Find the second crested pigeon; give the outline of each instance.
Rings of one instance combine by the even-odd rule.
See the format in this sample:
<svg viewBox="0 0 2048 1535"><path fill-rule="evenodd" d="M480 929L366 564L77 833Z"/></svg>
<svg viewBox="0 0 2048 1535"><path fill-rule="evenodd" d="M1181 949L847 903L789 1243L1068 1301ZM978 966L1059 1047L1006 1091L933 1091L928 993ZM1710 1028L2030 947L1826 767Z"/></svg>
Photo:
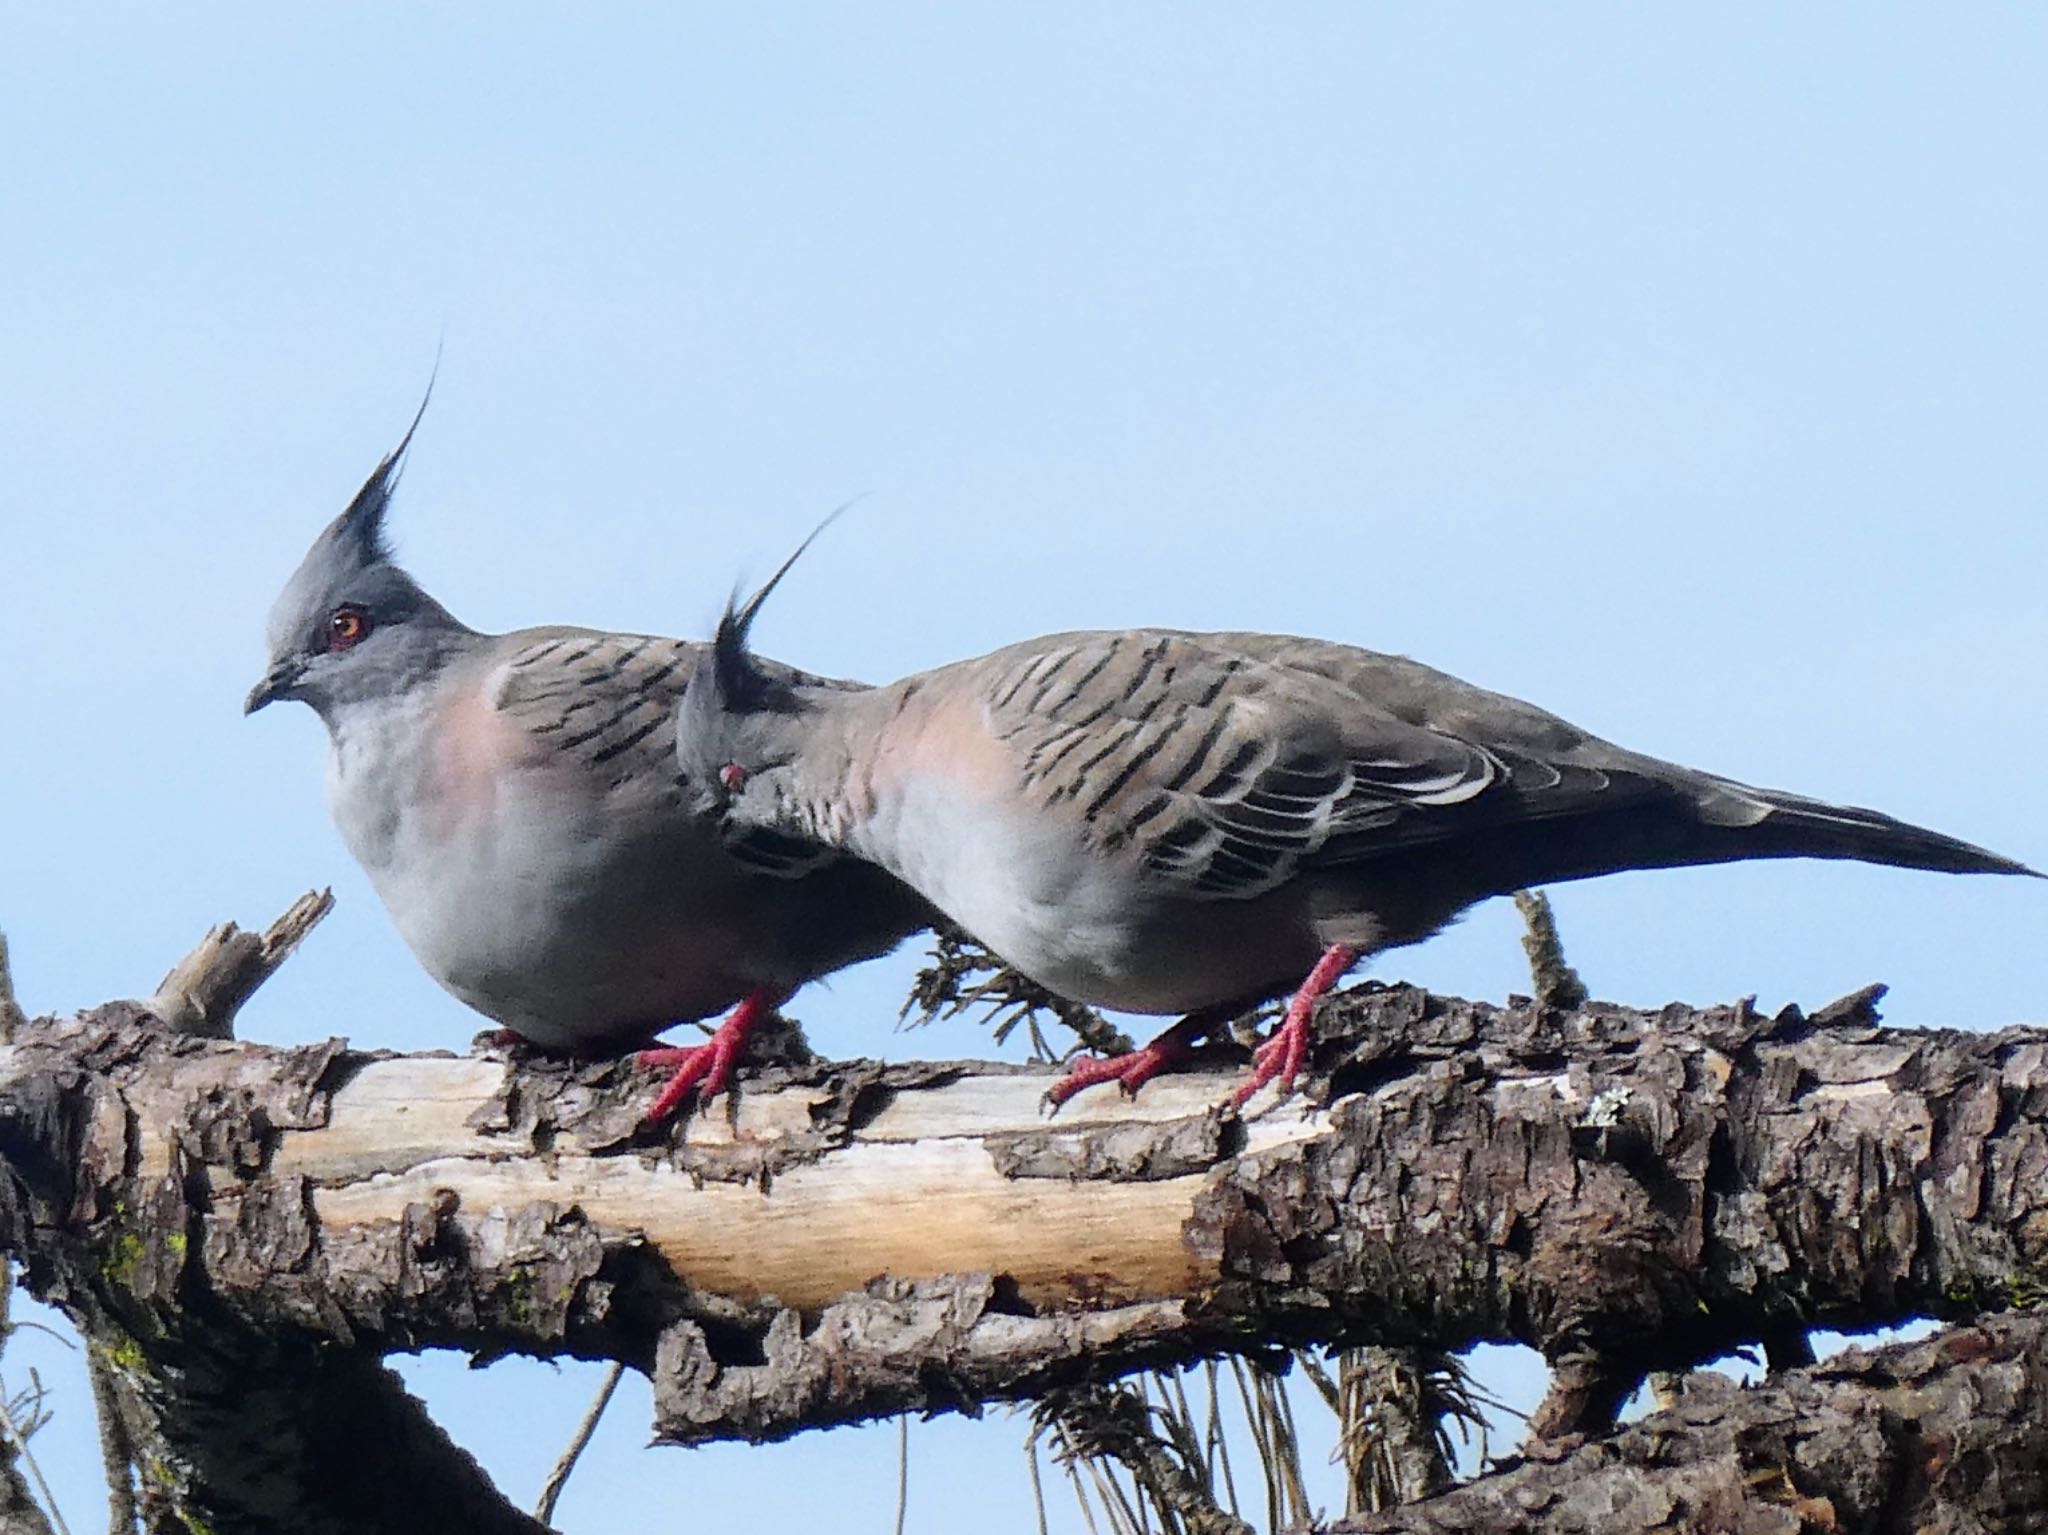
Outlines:
<svg viewBox="0 0 2048 1535"><path fill-rule="evenodd" d="M1426 938L1485 896L1624 870L1783 857L1839 858L1949 872L2032 874L2017 861L1882 814L1747 785L1613 746L1542 710L1399 657L1318 640L1261 634L1139 630L1053 634L863 692L816 685L760 661L747 646L750 626L782 573L725 620L686 688L675 737L684 773L738 842L769 832L866 858L898 877L1023 974L1067 999L1141 1013L1185 1015L1144 1049L1110 1061L1083 1058L1052 1091L1054 1103L1097 1081L1134 1089L1207 1031L1292 987L1292 1003L1235 1099L1240 1105L1270 1080L1290 1086L1305 1057L1312 1004L1366 955Z"/></svg>

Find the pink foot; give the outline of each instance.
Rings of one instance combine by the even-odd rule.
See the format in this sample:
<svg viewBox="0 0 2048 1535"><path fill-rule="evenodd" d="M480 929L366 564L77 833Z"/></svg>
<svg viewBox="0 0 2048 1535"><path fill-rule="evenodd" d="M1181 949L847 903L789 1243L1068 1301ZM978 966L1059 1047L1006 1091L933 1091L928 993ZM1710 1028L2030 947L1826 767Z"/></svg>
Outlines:
<svg viewBox="0 0 2048 1535"><path fill-rule="evenodd" d="M1068 1072L1045 1094L1046 1101L1055 1109L1084 1089L1104 1082L1117 1081L1126 1095L1132 1095L1163 1068L1187 1057L1193 1052L1187 1019L1163 1032L1141 1048L1112 1058L1087 1055L1074 1059Z"/></svg>
<svg viewBox="0 0 2048 1535"><path fill-rule="evenodd" d="M1310 1036L1310 1020L1315 1002L1328 991L1357 963L1360 951L1341 945L1333 945L1325 952L1294 995L1282 1022L1271 1037L1255 1051L1252 1076L1232 1095L1232 1106L1240 1108L1267 1083L1278 1080L1284 1095L1290 1091L1306 1057Z"/></svg>
<svg viewBox="0 0 2048 1535"><path fill-rule="evenodd" d="M743 1055L748 1039L761 1021L777 1005L778 996L758 987L738 1004L704 1045L654 1048L638 1053L635 1064L652 1069L676 1068L673 1075L642 1118L643 1127L658 1127L673 1115L694 1087L703 1103L729 1087L734 1066Z"/></svg>

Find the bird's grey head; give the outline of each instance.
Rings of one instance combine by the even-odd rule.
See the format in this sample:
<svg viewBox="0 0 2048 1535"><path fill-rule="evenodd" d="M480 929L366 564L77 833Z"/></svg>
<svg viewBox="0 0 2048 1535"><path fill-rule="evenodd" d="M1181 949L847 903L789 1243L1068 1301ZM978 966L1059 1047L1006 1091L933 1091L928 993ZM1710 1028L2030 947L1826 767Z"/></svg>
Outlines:
<svg viewBox="0 0 2048 1535"><path fill-rule="evenodd" d="M334 711L354 702L387 697L433 675L471 633L394 563L385 530L386 512L419 416L399 444L380 464L341 514L321 532L273 605L267 627L268 669L244 702L247 713L283 698L304 700L331 723Z"/></svg>
<svg viewBox="0 0 2048 1535"><path fill-rule="evenodd" d="M818 680L764 665L750 646L750 630L765 601L831 519L827 518L758 591L741 604L736 596L728 603L709 646L687 683L677 709L678 769L694 793L696 808L736 826L761 826L776 822L786 778L805 735L803 718Z"/></svg>

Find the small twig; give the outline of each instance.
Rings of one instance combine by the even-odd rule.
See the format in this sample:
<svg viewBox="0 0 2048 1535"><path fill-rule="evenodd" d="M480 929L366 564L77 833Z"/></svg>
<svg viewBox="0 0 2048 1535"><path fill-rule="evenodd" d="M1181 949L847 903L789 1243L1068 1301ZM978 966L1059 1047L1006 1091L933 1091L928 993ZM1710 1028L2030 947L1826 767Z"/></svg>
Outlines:
<svg viewBox="0 0 2048 1535"><path fill-rule="evenodd" d="M1568 1010L1583 1006L1590 995L1578 974L1567 962L1549 902L1543 892L1532 890L1515 891L1513 899L1525 922L1523 945L1531 967L1536 1000L1548 1008Z"/></svg>
<svg viewBox="0 0 2048 1535"><path fill-rule="evenodd" d="M0 1430L12 1451L0 1471L11 1484L5 1495L16 1518L9 1521L8 1528L50 1535L53 1524L57 1535L69 1535L68 1527L28 1442L29 1433L46 1418L35 1405L40 1396L40 1382L35 1380L36 1392L24 1399L30 1404L25 1410L33 1420L27 1431L18 1425L4 1389L0 1389ZM11 1321L12 1269L0 1260L0 1345L13 1330ZM26 1466L41 1499L40 1506L28 1494L14 1461Z"/></svg>
<svg viewBox="0 0 2048 1535"><path fill-rule="evenodd" d="M1037 1444L1038 1435L1035 1431L1026 1438L1025 1451L1037 1519L1038 1535L1049 1535L1043 1485L1038 1461Z"/></svg>
<svg viewBox="0 0 2048 1535"><path fill-rule="evenodd" d="M47 1521L43 1526L47 1531L53 1524L56 1535L69 1535L68 1528L57 1506L53 1494L25 1437L18 1428L4 1398L0 1398L0 1431L4 1433L19 1460L27 1466L41 1499L39 1511L46 1513Z"/></svg>
<svg viewBox="0 0 2048 1535"><path fill-rule="evenodd" d="M88 1348L87 1363L88 1382L98 1422L104 1476L108 1490L110 1535L134 1535L140 1515L133 1481L137 1457L127 1418L123 1414L111 1368L99 1355Z"/></svg>
<svg viewBox="0 0 2048 1535"><path fill-rule="evenodd" d="M1154 1373L1162 1395L1170 1401L1172 1410L1168 1421L1173 1430L1183 1458L1212 1498L1216 1496L1213 1457L1186 1391L1182 1373L1178 1371L1159 1371Z"/></svg>
<svg viewBox="0 0 2048 1535"><path fill-rule="evenodd" d="M1053 1393L1039 1403L1038 1415L1055 1423L1070 1471L1082 1462L1100 1478L1106 1476L1110 1459L1123 1465L1141 1499L1137 1510L1124 1503L1120 1510L1122 1528L1136 1528L1146 1507L1158 1510L1163 1529L1183 1528L1190 1535L1250 1535L1250 1526L1220 1507L1190 1451L1200 1451L1185 1435L1162 1436L1155 1421L1157 1414L1140 1392L1126 1387L1095 1387Z"/></svg>
<svg viewBox="0 0 2048 1535"><path fill-rule="evenodd" d="M0 1041L9 1038L27 1022L26 1016L17 999L10 967L8 946L4 932L0 932Z"/></svg>
<svg viewBox="0 0 2048 1535"><path fill-rule="evenodd" d="M1244 1360L1233 1357L1228 1362L1237 1389L1244 1418L1252 1438L1254 1451L1264 1476L1269 1530L1280 1530L1282 1517L1280 1493L1281 1480L1273 1463L1277 1451L1269 1436L1267 1422L1255 1403Z"/></svg>
<svg viewBox="0 0 2048 1535"><path fill-rule="evenodd" d="M1142 1492L1134 1479L1134 1494L1141 1498L1135 1508L1111 1469L1102 1458L1090 1458L1085 1463L1089 1475L1094 1481L1113 1529L1125 1535L1143 1535Z"/></svg>
<svg viewBox="0 0 2048 1535"><path fill-rule="evenodd" d="M1257 1377L1261 1388L1262 1403L1273 1416L1273 1429L1279 1452L1278 1461L1285 1478L1286 1493L1293 1506L1292 1524L1307 1524L1313 1517L1303 1475L1300 1442L1290 1403L1280 1377L1262 1370Z"/></svg>
<svg viewBox="0 0 2048 1535"><path fill-rule="evenodd" d="M534 1509L535 1518L543 1524L551 1523L556 1504L581 1455L589 1443L621 1380L625 1366L615 1361L608 1369L596 1395L566 1448L543 1484Z"/></svg>
<svg viewBox="0 0 2048 1535"><path fill-rule="evenodd" d="M1240 1508L1222 1422L1219 1374L1216 1361L1212 1359L1204 1362L1209 1407L1205 1432L1205 1441L1209 1454L1220 1471L1228 1510L1235 1516L1239 1515Z"/></svg>
<svg viewBox="0 0 2048 1535"><path fill-rule="evenodd" d="M1221 1509L1183 1443L1170 1443L1158 1433L1154 1410L1141 1393L1124 1386L1098 1386L1048 1395L1035 1409L1040 1422L1052 1421L1062 1446L1058 1454L1075 1477L1082 1464L1093 1474L1117 1529L1140 1529L1148 1507L1157 1510L1162 1529L1186 1529L1189 1535L1249 1535L1250 1527ZM1121 1463L1140 1499L1137 1508L1131 1507L1110 1475L1110 1461Z"/></svg>
<svg viewBox="0 0 2048 1535"><path fill-rule="evenodd" d="M909 1456L908 1430L909 1418L908 1414L899 1415L898 1474L894 1535L904 1535L906 1524L907 1510Z"/></svg>
<svg viewBox="0 0 2048 1535"><path fill-rule="evenodd" d="M1091 1009L1059 997L1007 966L1000 958L962 930L943 923L934 927L931 964L919 973L899 1016L918 1025L956 1016L975 1006L985 1006L999 1044L1021 1023L1027 1028L1037 1057L1054 1062L1074 1052L1055 1048L1043 1035L1038 1017L1045 1012L1076 1035L1081 1047L1101 1054L1121 1054L1132 1049L1132 1041Z"/></svg>
<svg viewBox="0 0 2048 1535"><path fill-rule="evenodd" d="M1081 1468L1070 1460L1064 1465L1070 1480L1089 1535L1100 1535L1093 1509ZM1114 1519L1114 1510L1105 1499L1104 1517ZM1098 1486L1100 1482L1100 1469L1095 1467ZM1113 1535L1117 1535L1119 1527L1112 1523Z"/></svg>
<svg viewBox="0 0 2048 1535"><path fill-rule="evenodd" d="M211 1039L232 1039L234 1015L334 906L331 890L306 893L261 936L243 931L231 922L218 925L165 976L147 1006L172 1032Z"/></svg>

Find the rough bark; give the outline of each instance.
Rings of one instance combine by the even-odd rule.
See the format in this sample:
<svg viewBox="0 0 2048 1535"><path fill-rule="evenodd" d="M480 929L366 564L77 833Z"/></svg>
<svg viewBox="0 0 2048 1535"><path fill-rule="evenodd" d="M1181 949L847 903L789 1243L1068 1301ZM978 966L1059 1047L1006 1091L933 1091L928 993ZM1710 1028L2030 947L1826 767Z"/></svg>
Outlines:
<svg viewBox="0 0 2048 1535"><path fill-rule="evenodd" d="M270 1340L202 1325L171 1327L136 1339L116 1377L126 1418L142 1417L158 1450L141 1467L144 1521L151 1530L265 1531L309 1535L444 1535L451 1530L491 1535L540 1535L546 1527L507 1504L472 1458L453 1444L373 1353L319 1347L300 1339Z"/></svg>
<svg viewBox="0 0 2048 1535"><path fill-rule="evenodd" d="M151 1093L110 1092L96 1073L141 1073L193 1053L217 1052L222 1065L246 1058L242 1048L168 1036L133 1004L117 1004L84 1030L99 1046L66 1059L39 1049L46 1025L31 1025L12 1049L35 1059L0 1087L0 1156L7 1174L0 1201L7 1246L23 1264L29 1288L66 1309L89 1341L114 1431L136 1457L141 1521L150 1531L439 1532L455 1529L535 1535L544 1528L506 1505L474 1462L451 1444L373 1351L332 1346L346 1339L219 1308L213 1284L224 1271L206 1261L208 1184L251 1166L265 1138L303 1118L291 1096L304 1084L302 1052L259 1052L267 1083L174 1079L194 1092L177 1118L144 1123L169 1105Z"/></svg>
<svg viewBox="0 0 2048 1535"><path fill-rule="evenodd" d="M1368 984L1325 1007L1314 1092L1241 1121L1216 1109L1234 1078L1218 1069L1155 1081L1132 1103L1101 1094L1047 1121L1038 1105L1047 1072L987 1065L820 1064L771 1070L672 1139L638 1130L647 1084L626 1065L352 1053L337 1043L283 1051L168 1035L134 1005L29 1025L0 1050L0 1232L38 1293L129 1340L131 1372L200 1483L230 1474L237 1435L288 1445L278 1479L320 1477L317 1440L338 1419L416 1444L423 1478L462 1483L458 1461L374 1362L382 1353L431 1345L620 1359L653 1375L660 1437L761 1439L898 1410L964 1409L1276 1340L1453 1348L1483 1340L1529 1342L1561 1368L1548 1431L1594 1430L1644 1369L1681 1369L1759 1339L1781 1352L1813 1325L1859 1328L1924 1315L1961 1317L2031 1301L2048 1257L2048 1032L1883 1031L1866 994L1807 1019L1793 1010L1492 1007ZM262 1412L208 1386L254 1372L288 1385ZM481 1528L525 1528L471 1468ZM262 1526L254 1486L217 1508L219 1529ZM389 1468L378 1482L397 1504L418 1506ZM424 1528L354 1512L355 1527Z"/></svg>
<svg viewBox="0 0 2048 1535"><path fill-rule="evenodd" d="M36 1502L19 1467L15 1452L10 1448L0 1452L0 1535L54 1535L49 1522Z"/></svg>
<svg viewBox="0 0 2048 1535"><path fill-rule="evenodd" d="M260 1491L239 1485L249 1464L283 1462L278 1446L323 1443L325 1428L362 1428L347 1417L348 1402L364 1398L335 1392L331 1426L303 1392L291 1395L279 1434L267 1457L209 1458L205 1443L182 1449L179 1439L191 1436L188 1424L220 1418L220 1403L265 1402L271 1383L244 1394L230 1378L210 1388L208 1374L145 1355L114 1312L100 1307L98 1320L81 1311L88 1348L86 1362L110 1500L109 1530L180 1534L226 1506L241 1506L278 1528L321 1527L326 1516L314 1509L292 1510L284 1505L295 1488L300 1502L311 1501L307 1488L321 1485L317 1468L309 1463L289 1466L294 1475L266 1474ZM331 891L308 891L260 935L230 922L217 925L168 972L146 1006L158 1025L174 1034L223 1040L231 1038L237 1011L334 907ZM435 1483L461 1486L474 1469L452 1464ZM175 1396L173 1410L165 1410L165 1396Z"/></svg>
<svg viewBox="0 0 2048 1535"><path fill-rule="evenodd" d="M1360 1490L1370 1494L1365 1508L1390 1507L1431 1496L1452 1484L1454 1478L1441 1441L1442 1404L1435 1400L1430 1378L1431 1370L1448 1368L1448 1362L1428 1351L1371 1347L1356 1351L1351 1386L1364 1410L1359 1414L1362 1429L1369 1425L1378 1461L1363 1478L1353 1469L1354 1497Z"/></svg>
<svg viewBox="0 0 2048 1535"><path fill-rule="evenodd" d="M1747 1390L1712 1371L1691 1375L1677 1404L1600 1441L1547 1445L1453 1492L1394 1511L1333 1526L1333 1535L1494 1535L1498 1532L1604 1535L1625 1531L1696 1535L1798 1535L1802 1531L1911 1530L1927 1535L2048 1528L2048 1314L2037 1309L1952 1329L1920 1343L1847 1351L1825 1364L1788 1372Z"/></svg>

